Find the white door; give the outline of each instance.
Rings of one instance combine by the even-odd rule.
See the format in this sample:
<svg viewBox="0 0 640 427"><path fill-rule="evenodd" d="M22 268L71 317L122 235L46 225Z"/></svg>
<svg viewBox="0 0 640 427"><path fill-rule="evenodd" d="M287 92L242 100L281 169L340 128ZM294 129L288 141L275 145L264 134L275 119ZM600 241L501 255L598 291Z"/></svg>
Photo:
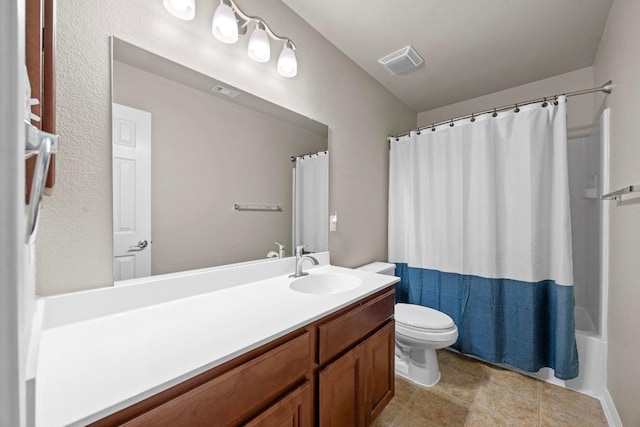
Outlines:
<svg viewBox="0 0 640 427"><path fill-rule="evenodd" d="M35 300L33 274L33 265L29 265L25 255L24 158L25 143L24 124L25 115L24 100L24 1L4 0L0 4L0 51L2 55L0 62L0 146L0 334L0 426L25 426L27 422L27 394L25 385L28 343L33 313L31 309Z"/></svg>
<svg viewBox="0 0 640 427"><path fill-rule="evenodd" d="M113 139L113 258L113 272L115 281L151 276L151 113L114 103L112 111Z"/></svg>

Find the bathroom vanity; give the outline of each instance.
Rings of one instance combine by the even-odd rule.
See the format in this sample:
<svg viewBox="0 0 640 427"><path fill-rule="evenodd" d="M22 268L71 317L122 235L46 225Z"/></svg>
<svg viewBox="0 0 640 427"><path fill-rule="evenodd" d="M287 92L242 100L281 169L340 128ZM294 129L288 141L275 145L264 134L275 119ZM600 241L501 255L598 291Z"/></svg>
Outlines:
<svg viewBox="0 0 640 427"><path fill-rule="evenodd" d="M36 382L36 425L152 425L156 426L239 425L262 426L285 425L303 426L322 425L366 426L370 424L394 395L394 284L398 278L330 266L327 255L320 256L321 266L309 270L309 287L297 292L289 275L293 270L293 258L248 265L172 275L164 282L156 278L136 285L112 288L112 304L102 302L102 313L91 314L92 299L97 299L96 291L43 299L50 311L44 315ZM154 289L153 304L135 302ZM71 304L82 304L86 313L69 311Z"/></svg>

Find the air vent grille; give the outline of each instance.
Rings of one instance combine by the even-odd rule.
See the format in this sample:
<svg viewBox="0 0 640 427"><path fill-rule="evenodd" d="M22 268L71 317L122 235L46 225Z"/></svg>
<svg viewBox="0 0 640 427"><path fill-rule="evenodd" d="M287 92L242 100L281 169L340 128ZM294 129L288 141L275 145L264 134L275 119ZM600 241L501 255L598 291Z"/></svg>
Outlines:
<svg viewBox="0 0 640 427"><path fill-rule="evenodd" d="M408 46L379 59L378 62L393 75L403 74L418 68L424 61L412 46Z"/></svg>
<svg viewBox="0 0 640 427"><path fill-rule="evenodd" d="M233 98L237 97L240 93L231 89L220 85L216 85L216 86L212 88L213 91L220 94Z"/></svg>

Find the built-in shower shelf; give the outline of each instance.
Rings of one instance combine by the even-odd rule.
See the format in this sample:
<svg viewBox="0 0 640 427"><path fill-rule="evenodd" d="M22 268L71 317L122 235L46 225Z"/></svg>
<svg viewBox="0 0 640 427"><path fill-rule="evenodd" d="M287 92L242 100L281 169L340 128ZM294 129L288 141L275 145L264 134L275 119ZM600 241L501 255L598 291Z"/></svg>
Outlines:
<svg viewBox="0 0 640 427"><path fill-rule="evenodd" d="M582 198L585 199L599 199L597 188L588 188L584 189Z"/></svg>
<svg viewBox="0 0 640 427"><path fill-rule="evenodd" d="M622 201L622 196L629 193L636 192L640 192L640 185L630 185L619 190L603 195L602 198L604 200L611 200Z"/></svg>

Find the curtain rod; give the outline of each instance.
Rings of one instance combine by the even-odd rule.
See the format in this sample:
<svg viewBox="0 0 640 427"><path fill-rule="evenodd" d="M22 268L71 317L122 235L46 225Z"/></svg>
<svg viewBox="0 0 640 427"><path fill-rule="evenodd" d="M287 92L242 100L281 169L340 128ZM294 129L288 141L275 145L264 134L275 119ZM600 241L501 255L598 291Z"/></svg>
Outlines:
<svg viewBox="0 0 640 427"><path fill-rule="evenodd" d="M291 156L290 158L293 163L297 158L303 158L307 156L320 155L318 154L325 153L325 154L329 151L327 150L320 150L316 152L313 152L297 156Z"/></svg>
<svg viewBox="0 0 640 427"><path fill-rule="evenodd" d="M408 135L414 131L419 132L425 129L430 129L435 130L435 127L448 123L453 126L454 121L455 122L470 118L474 122L476 117L484 114L493 113L494 117L499 112L509 110L515 108L517 113L519 107L531 104L542 102L546 103L548 100L556 102L558 97L561 96L569 97L597 92L603 92L607 94L611 93L613 88L613 84L611 80L601 86L593 88L576 91L562 94L554 95L516 103L494 108L487 109L462 116L431 124L392 136L389 138L396 138L396 140L400 137Z"/></svg>

